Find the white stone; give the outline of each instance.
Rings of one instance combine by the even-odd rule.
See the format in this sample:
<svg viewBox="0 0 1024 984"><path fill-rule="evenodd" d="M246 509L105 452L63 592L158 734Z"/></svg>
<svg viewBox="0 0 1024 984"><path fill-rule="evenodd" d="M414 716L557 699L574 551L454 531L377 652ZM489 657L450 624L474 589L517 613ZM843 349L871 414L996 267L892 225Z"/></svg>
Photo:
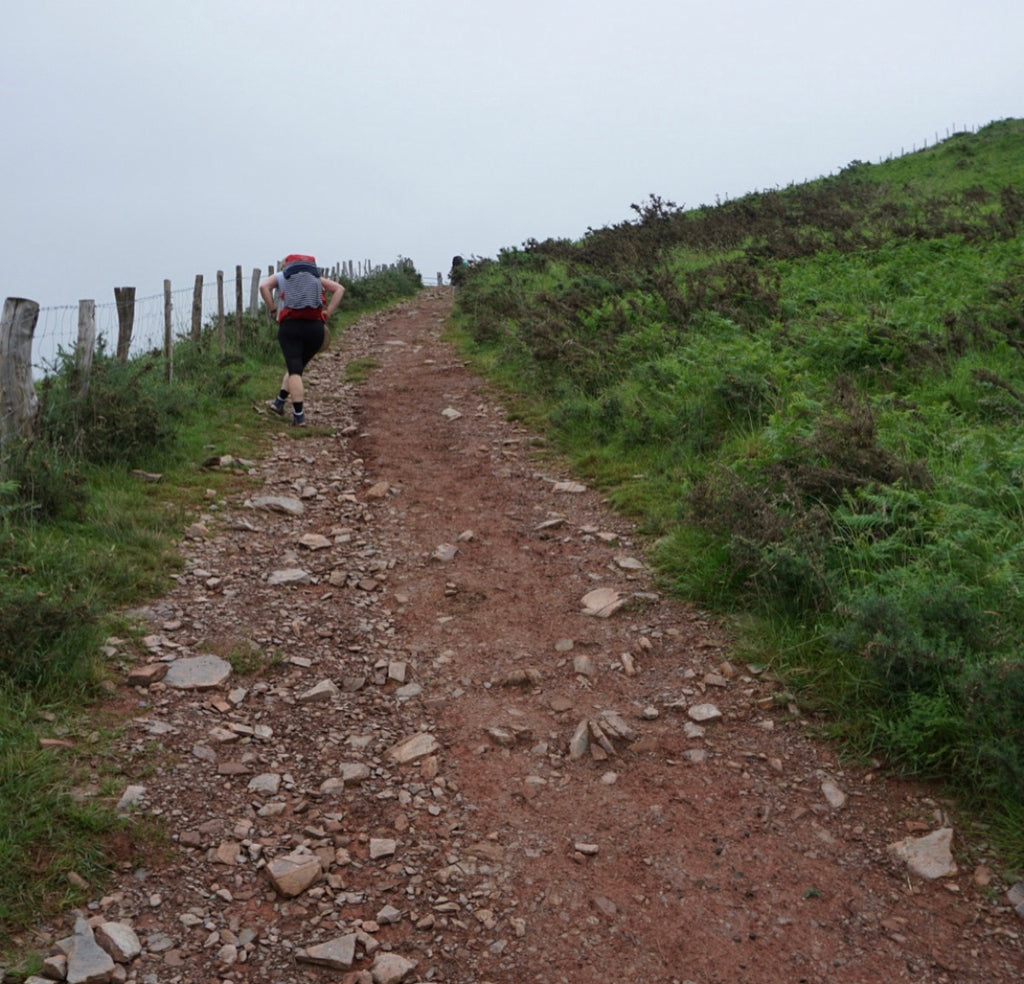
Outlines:
<svg viewBox="0 0 1024 984"><path fill-rule="evenodd" d="M637 738L637 733L628 723L623 716L613 709L607 709L600 712L598 716L598 721L605 732L618 739L631 742Z"/></svg>
<svg viewBox="0 0 1024 984"><path fill-rule="evenodd" d="M942 828L920 838L907 838L889 845L889 851L906 862L911 871L924 878L935 879L955 875L958 869L952 857L951 848L953 833L952 828Z"/></svg>
<svg viewBox="0 0 1024 984"><path fill-rule="evenodd" d="M824 781L821 785L821 791L827 801L832 808L838 810L845 806L847 799L846 795L834 782L828 781Z"/></svg>
<svg viewBox="0 0 1024 984"><path fill-rule="evenodd" d="M370 777L371 773L370 767L364 763L353 763L341 763L339 768L340 776L346 784L356 784Z"/></svg>
<svg viewBox="0 0 1024 984"><path fill-rule="evenodd" d="M580 600L583 607L583 614L594 617L608 618L620 609L625 604L625 600L618 590L610 588L599 588L588 593Z"/></svg>
<svg viewBox="0 0 1024 984"><path fill-rule="evenodd" d="M340 692L337 686L332 681L324 679L312 688L298 695L296 699L303 703L327 701L337 696Z"/></svg>
<svg viewBox="0 0 1024 984"><path fill-rule="evenodd" d="M115 963L111 956L96 943L92 928L84 918L78 918L75 922L74 934L68 958L67 977L68 984L98 984L109 981L115 969Z"/></svg>
<svg viewBox="0 0 1024 984"><path fill-rule="evenodd" d="M386 757L397 764L406 764L424 756L432 754L440 747L436 737L426 732L419 732L394 745L385 752Z"/></svg>
<svg viewBox="0 0 1024 984"><path fill-rule="evenodd" d="M702 703L690 707L687 712L689 717L694 721L700 723L705 723L721 719L722 715L721 711L714 705L709 703Z"/></svg>
<svg viewBox="0 0 1024 984"><path fill-rule="evenodd" d="M400 984L417 967L417 962L403 957L397 954L384 952L377 955L370 970L373 984Z"/></svg>
<svg viewBox="0 0 1024 984"><path fill-rule="evenodd" d="M305 584L310 583L311 575L307 571L296 568L275 571L270 574L268 578L268 585L273 586L280 586L290 584Z"/></svg>
<svg viewBox="0 0 1024 984"><path fill-rule="evenodd" d="M383 857L388 857L394 855L397 849L397 843L394 839L388 838L371 838L369 844L369 855L371 860L377 860Z"/></svg>
<svg viewBox="0 0 1024 984"><path fill-rule="evenodd" d="M199 656L177 659L170 664L163 682L169 687L184 690L205 690L219 688L230 678L232 671L230 663L212 654L204 654Z"/></svg>
<svg viewBox="0 0 1024 984"><path fill-rule="evenodd" d="M590 734L589 721L584 718L577 726L571 739L569 745L569 756L571 760L578 760L584 757L588 751L590 746Z"/></svg>
<svg viewBox="0 0 1024 984"><path fill-rule="evenodd" d="M319 880L322 874L322 868L319 858L315 855L296 851L289 854L272 860L266 867L267 874L274 888L283 896L292 897L299 895Z"/></svg>
<svg viewBox="0 0 1024 984"><path fill-rule="evenodd" d="M281 775L273 773L265 773L256 776L251 779L248 784L248 790L261 796L273 796L277 794L280 788L282 779Z"/></svg>
<svg viewBox="0 0 1024 984"><path fill-rule="evenodd" d="M138 785L128 785L124 791L117 805L116 809L118 813L128 812L136 806L140 805L146 794L146 790L144 786Z"/></svg>
<svg viewBox="0 0 1024 984"><path fill-rule="evenodd" d="M342 777L331 777L321 783L319 789L320 793L326 796L335 796L344 793L345 782Z"/></svg>
<svg viewBox="0 0 1024 984"><path fill-rule="evenodd" d="M252 508L284 513L289 515L300 516L305 512L305 505L297 498L281 496L261 496L251 500Z"/></svg>
<svg viewBox="0 0 1024 984"><path fill-rule="evenodd" d="M301 963L305 963L337 970L345 970L350 969L355 959L357 934L348 934L339 938L298 951L296 955L296 960Z"/></svg>
<svg viewBox="0 0 1024 984"><path fill-rule="evenodd" d="M637 571L645 570L645 566L642 561L632 557L624 555L617 555L614 559L616 564L624 570Z"/></svg>
<svg viewBox="0 0 1024 984"><path fill-rule="evenodd" d="M118 963L127 964L138 957L141 952L141 944L137 935L131 927L123 923L105 922L95 929L95 937L100 946Z"/></svg>
<svg viewBox="0 0 1024 984"><path fill-rule="evenodd" d="M575 674L587 677L593 676L596 670L594 662L592 658L584 654L579 654L574 657L573 662L573 670Z"/></svg>

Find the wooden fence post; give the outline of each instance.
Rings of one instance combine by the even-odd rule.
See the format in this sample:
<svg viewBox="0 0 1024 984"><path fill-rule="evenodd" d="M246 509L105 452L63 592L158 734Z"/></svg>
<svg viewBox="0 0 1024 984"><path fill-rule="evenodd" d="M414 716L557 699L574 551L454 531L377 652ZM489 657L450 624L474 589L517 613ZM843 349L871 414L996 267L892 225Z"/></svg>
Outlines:
<svg viewBox="0 0 1024 984"><path fill-rule="evenodd" d="M236 309L235 313L236 335L236 347L240 350L242 342L243 297L243 288L242 269L241 265L236 265Z"/></svg>
<svg viewBox="0 0 1024 984"><path fill-rule="evenodd" d="M78 395L80 400L84 400L88 393L95 346L96 325L95 320L95 301L91 299L83 299L79 301L78 325L78 333L75 356L75 371L78 375L79 387Z"/></svg>
<svg viewBox="0 0 1024 984"><path fill-rule="evenodd" d="M225 329L224 322L225 318L224 309L224 275L223 271L217 270L217 277L218 325L218 341L221 353L225 352Z"/></svg>
<svg viewBox="0 0 1024 984"><path fill-rule="evenodd" d="M250 291L250 302L249 313L253 316L258 316L260 295L259 296L260 268L254 268L252 272Z"/></svg>
<svg viewBox="0 0 1024 984"><path fill-rule="evenodd" d="M172 315L171 284L170 279L164 279L164 346L166 369L166 380L170 383L173 379Z"/></svg>
<svg viewBox="0 0 1024 984"><path fill-rule="evenodd" d="M136 287L131 287L114 288L119 326L118 338L116 354L118 361L123 364L127 362L130 348L135 312L135 303Z"/></svg>
<svg viewBox="0 0 1024 984"><path fill-rule="evenodd" d="M6 298L0 323L0 447L13 437L30 437L38 409L38 402L32 378L31 355L33 337L40 309L37 302L21 298Z"/></svg>
<svg viewBox="0 0 1024 984"><path fill-rule="evenodd" d="M197 274L195 280L192 307L191 337L194 344L199 345L201 339L203 274Z"/></svg>

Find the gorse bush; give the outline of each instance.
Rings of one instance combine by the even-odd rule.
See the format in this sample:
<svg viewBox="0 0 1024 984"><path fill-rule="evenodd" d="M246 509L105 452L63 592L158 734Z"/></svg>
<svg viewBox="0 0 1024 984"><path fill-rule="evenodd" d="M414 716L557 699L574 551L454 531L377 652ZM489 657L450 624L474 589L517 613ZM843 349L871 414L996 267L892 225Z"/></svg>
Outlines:
<svg viewBox="0 0 1024 984"><path fill-rule="evenodd" d="M633 220L588 232L579 240L533 240L471 265L456 308L467 346L506 384L531 397L560 445L654 536L656 560L667 585L706 605L758 615L769 639L807 639L793 650L791 670L816 688L814 699L850 739L914 772L944 777L966 797L1008 814L1024 810L1024 735L1011 722L1024 720L1018 648L1024 629L1024 371L1024 121L1008 120L881 165L852 162L833 177L687 210L657 196L633 206ZM785 673L789 656L782 649L759 654Z"/></svg>
<svg viewBox="0 0 1024 984"><path fill-rule="evenodd" d="M159 454L175 441L175 423L180 417L181 392L165 382L161 372L162 362L152 357L122 363L106 354L101 348L95 357L87 391L82 393L73 369L46 377L40 389L40 430L43 440L54 449L60 449L79 462L99 465L119 462L134 467Z"/></svg>

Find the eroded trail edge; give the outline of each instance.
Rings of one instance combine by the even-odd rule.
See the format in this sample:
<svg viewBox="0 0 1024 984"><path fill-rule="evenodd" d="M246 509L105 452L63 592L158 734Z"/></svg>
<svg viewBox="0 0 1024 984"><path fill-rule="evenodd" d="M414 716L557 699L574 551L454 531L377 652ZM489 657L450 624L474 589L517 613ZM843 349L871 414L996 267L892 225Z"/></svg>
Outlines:
<svg viewBox="0 0 1024 984"><path fill-rule="evenodd" d="M182 543L188 564L174 591L147 609L149 662L125 666L123 768L138 813L158 815L172 845L142 866L126 863L116 885L84 915L135 930L141 952L120 964L119 979L150 982L243 981L743 982L1017 981L1024 972L1020 920L978 846L964 854L954 815L926 789L842 764L833 749L809 737L807 724L775 681L731 657L727 639L711 618L654 590L634 530L549 458L440 338L451 296L429 289L412 302L363 321L311 365L307 378L308 429L290 429L268 414L274 451L247 471L264 484L247 482L197 520ZM925 878L891 847L917 848L926 836L939 843ZM345 383L345 367L356 360L371 367L364 383Z"/></svg>

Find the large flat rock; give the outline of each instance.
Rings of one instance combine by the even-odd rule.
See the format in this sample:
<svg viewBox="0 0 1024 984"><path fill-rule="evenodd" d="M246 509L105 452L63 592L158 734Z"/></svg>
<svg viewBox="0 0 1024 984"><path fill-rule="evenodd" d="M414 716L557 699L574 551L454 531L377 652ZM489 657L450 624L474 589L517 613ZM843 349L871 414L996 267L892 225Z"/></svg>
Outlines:
<svg viewBox="0 0 1024 984"><path fill-rule="evenodd" d="M188 657L176 660L170 664L164 681L167 686L183 690L199 690L214 689L223 685L231 677L232 669L228 662L214 655L202 655L194 657Z"/></svg>

